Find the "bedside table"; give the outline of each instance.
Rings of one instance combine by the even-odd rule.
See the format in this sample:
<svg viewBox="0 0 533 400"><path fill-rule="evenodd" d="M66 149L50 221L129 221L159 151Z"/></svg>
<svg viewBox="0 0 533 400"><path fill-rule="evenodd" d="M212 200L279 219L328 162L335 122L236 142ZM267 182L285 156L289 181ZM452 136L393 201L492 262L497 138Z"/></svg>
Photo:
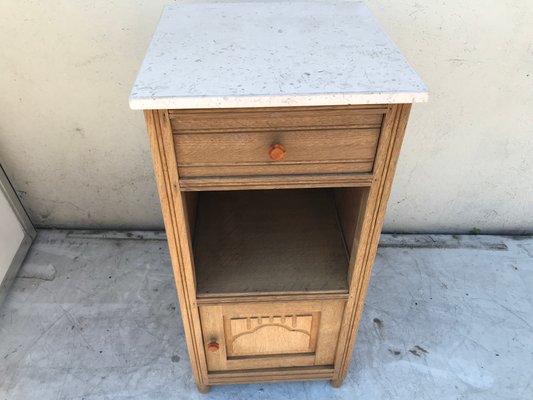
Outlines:
<svg viewBox="0 0 533 400"><path fill-rule="evenodd" d="M304 380L330 380L335 387L341 385L349 366L399 152L412 102L427 101L427 89L361 2L203 3L175 5L166 7L129 98L131 108L144 110L189 354L197 386L202 393L215 384Z"/></svg>

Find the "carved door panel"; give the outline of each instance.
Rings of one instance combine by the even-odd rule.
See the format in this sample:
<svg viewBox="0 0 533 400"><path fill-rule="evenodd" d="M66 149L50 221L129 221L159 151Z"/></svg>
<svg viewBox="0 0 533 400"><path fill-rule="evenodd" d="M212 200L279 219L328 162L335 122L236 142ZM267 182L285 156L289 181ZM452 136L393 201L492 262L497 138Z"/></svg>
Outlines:
<svg viewBox="0 0 533 400"><path fill-rule="evenodd" d="M323 301L252 303L200 306L200 313L208 366L209 371L215 371L300 366L333 365L334 357L345 301L341 300Z"/></svg>

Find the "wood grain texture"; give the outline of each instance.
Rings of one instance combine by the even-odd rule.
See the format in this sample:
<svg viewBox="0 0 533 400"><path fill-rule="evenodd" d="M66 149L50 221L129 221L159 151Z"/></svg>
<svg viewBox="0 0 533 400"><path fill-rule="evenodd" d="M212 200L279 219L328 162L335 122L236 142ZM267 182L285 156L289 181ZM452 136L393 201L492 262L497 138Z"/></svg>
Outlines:
<svg viewBox="0 0 533 400"><path fill-rule="evenodd" d="M331 365L334 359L337 340L345 304L345 300L329 300L327 301L314 301L228 304L207 306L201 306L200 309L205 345L214 340L220 345L218 352L207 353L209 372L240 369L275 368L320 365Z"/></svg>
<svg viewBox="0 0 533 400"><path fill-rule="evenodd" d="M251 294L275 292L279 293L332 292L346 292L348 263L341 231L338 226L333 191L326 189L302 190L215 192L200 192L194 247L198 297L205 295Z"/></svg>
<svg viewBox="0 0 533 400"><path fill-rule="evenodd" d="M347 161L325 162L287 162L281 161L277 162L253 163L218 164L212 165L183 165L179 167L179 173L182 179L206 178L211 180L213 177L220 178L221 183L227 182L223 177L228 177L234 179L240 179L244 182L242 178L251 177L259 180L261 176L269 177L276 176L278 180L291 175L302 175L321 174L314 177L324 181L328 180L328 174L345 174L368 173L372 171L373 167L373 160L367 161Z"/></svg>
<svg viewBox="0 0 533 400"><path fill-rule="evenodd" d="M197 304L199 305L231 303L258 303L286 301L323 300L331 300L338 299L347 300L349 296L348 291L336 292L314 291L308 291L304 293L277 292L261 293L253 295L249 293L242 293L227 295L222 295L218 294L211 296L204 294L197 298Z"/></svg>
<svg viewBox="0 0 533 400"><path fill-rule="evenodd" d="M313 174L339 172L347 173L364 172L371 172L376 151L379 135L379 128L373 129L351 129L263 132L182 134L174 135L179 174L182 178L215 176L280 175L303 173ZM275 144L284 146L285 152L283 160L273 161L270 152Z"/></svg>
<svg viewBox="0 0 533 400"><path fill-rule="evenodd" d="M334 188L335 201L339 222L342 229L346 248L349 256L354 245L354 240L358 242L360 235L359 229L362 221L362 216L368 193L368 188Z"/></svg>
<svg viewBox="0 0 533 400"><path fill-rule="evenodd" d="M397 161L411 105L306 107L267 109L145 111L165 223L192 367L199 390L206 391L211 384L329 379L335 387L341 385L349 366ZM241 161L231 158L227 165L216 165L221 172L216 176L200 176L215 154L215 146L206 161L184 164L175 149L180 145L177 136L201 138L200 142L215 136L221 138L236 135L272 135L284 130L299 135L294 145L306 140L304 136L339 130L376 132L376 143L371 160L356 162L345 155L335 159L332 148L312 160L284 158L281 163L261 160ZM218 352L206 354L205 349L213 335L223 339ZM261 148L267 158L271 143L263 149L262 144L251 149ZM356 164L370 172L360 173L350 164ZM194 177L178 175L187 169ZM270 324L268 328L261 327L265 318ZM212 354L218 354L219 359L208 359ZM233 339L230 346L225 340L226 336ZM239 176L222 176L238 172ZM292 147L286 147L287 158ZM271 190L313 188L304 190ZM286 322L295 315L294 323Z"/></svg>
<svg viewBox="0 0 533 400"><path fill-rule="evenodd" d="M304 107L250 108L228 109L169 110L172 128L175 134L198 133L225 133L282 130L302 130L330 128L375 128L381 126L384 115L387 111L387 106L379 105L365 105L361 106Z"/></svg>
<svg viewBox="0 0 533 400"><path fill-rule="evenodd" d="M363 217L359 241L354 242L350 263L350 267L353 271L350 277L350 296L346 308L335 365L335 373L331 385L340 386L347 373L353 350L370 278L386 209L388 199L397 162L411 107L410 104L390 105L390 111L387 115L383 125L375 167L375 180L370 189Z"/></svg>
<svg viewBox="0 0 533 400"><path fill-rule="evenodd" d="M283 315L276 313L271 313L267 315L227 318L225 322L225 329L227 349L227 356L235 358L240 357L251 357L259 355L277 355L314 352L316 345L316 327L313 331L313 322L320 317L316 313L300 315L296 314Z"/></svg>
<svg viewBox="0 0 533 400"><path fill-rule="evenodd" d="M231 185L224 177L239 181L249 176L258 181L262 175L268 179L275 176L279 182L289 175L309 176L313 180L329 182L332 176L321 176L321 174L343 174L345 179L351 174L368 173L372 171L381 126L387 107L357 106L343 107L308 107L267 109L207 110L171 110L171 122L173 129L178 166L183 190L193 190L186 180L193 178L206 178L221 185ZM271 156L272 147L276 145L282 146L284 150L282 159L273 160ZM196 180L189 183L205 184L209 181Z"/></svg>
<svg viewBox="0 0 533 400"><path fill-rule="evenodd" d="M363 230L367 207L369 206L369 202L368 202L370 190L368 189L358 193L358 195L352 198L348 197L344 199L345 202L344 207L349 207L350 202L352 202L353 207L357 208L358 212L355 221L351 220L354 226L350 226L349 230L353 229L353 241L350 242L346 241L348 248L351 246L349 250L350 258L348 274L348 282L350 282L351 288L353 293L353 275L356 269L356 260L352 257L354 249L359 249L359 243L366 238L367 233L362 231ZM350 216L348 216L345 224L348 227L350 223ZM345 213L348 212L345 208Z"/></svg>
<svg viewBox="0 0 533 400"><path fill-rule="evenodd" d="M265 176L235 177L223 178L225 177L205 178L184 178L180 179L180 189L184 191L215 191L219 190L276 189L305 188L322 188L345 187L365 187L370 186L374 179L372 174L359 173L357 174L344 174L339 174L301 175L300 174L290 175Z"/></svg>
<svg viewBox="0 0 533 400"><path fill-rule="evenodd" d="M303 367L277 368L253 370L241 370L218 372L212 372L208 374L208 381L210 385L247 383L258 382L275 382L298 381L304 381L327 380L331 379L334 373L333 366L321 366L319 367Z"/></svg>
<svg viewBox="0 0 533 400"><path fill-rule="evenodd" d="M185 207L187 211L188 224L189 228L190 238L191 244L194 239L194 235L195 231L197 210L198 196L198 192L184 192L183 195L185 203Z"/></svg>
<svg viewBox="0 0 533 400"><path fill-rule="evenodd" d="M176 160L174 152L172 135L167 111L144 111L152 155L154 168L161 204L169 249L179 300L185 335L195 381L200 389L207 390L207 369L205 357L198 309L195 304L195 281L190 239L190 230L183 195L179 190Z"/></svg>

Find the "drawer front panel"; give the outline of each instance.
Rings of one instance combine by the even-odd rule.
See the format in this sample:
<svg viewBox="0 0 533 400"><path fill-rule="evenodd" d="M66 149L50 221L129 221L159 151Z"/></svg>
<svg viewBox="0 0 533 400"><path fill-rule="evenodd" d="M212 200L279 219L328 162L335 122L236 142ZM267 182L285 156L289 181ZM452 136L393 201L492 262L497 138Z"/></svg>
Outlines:
<svg viewBox="0 0 533 400"><path fill-rule="evenodd" d="M200 313L208 367L209 371L216 371L267 368L305 366L332 365L334 361L334 355L345 303L344 299L343 300L309 301L207 305L200 307ZM210 343L216 343L219 347L210 352Z"/></svg>
<svg viewBox="0 0 533 400"><path fill-rule="evenodd" d="M301 130L337 127L342 128L354 127L359 128L373 128L381 126L383 116L387 111L387 107L379 106L360 106L356 107L338 107L332 108L328 107L298 108L259 108L237 109L230 110L226 109L194 110L169 110L169 115L173 132L177 134L197 133L201 132L205 133L265 131L278 130Z"/></svg>
<svg viewBox="0 0 533 400"><path fill-rule="evenodd" d="M234 133L219 134L194 134L174 135L180 177L230 176L269 174L329 173L338 172L371 172L379 138L379 129L332 130ZM276 144L281 144L285 149L284 160L274 161L270 158L270 150Z"/></svg>
<svg viewBox="0 0 533 400"><path fill-rule="evenodd" d="M312 111L241 111L186 112L176 111L170 114L180 178L190 178L250 176L361 173L372 172L384 111L378 108L360 110L348 109L334 110L328 109ZM282 145L284 153L280 159L273 158L271 151L275 145Z"/></svg>

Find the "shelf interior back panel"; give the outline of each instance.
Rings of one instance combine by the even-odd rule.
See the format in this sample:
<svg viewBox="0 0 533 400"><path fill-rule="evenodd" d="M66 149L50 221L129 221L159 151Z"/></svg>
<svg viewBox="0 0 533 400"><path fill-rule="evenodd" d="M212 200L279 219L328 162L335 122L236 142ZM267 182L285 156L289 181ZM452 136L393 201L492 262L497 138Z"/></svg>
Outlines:
<svg viewBox="0 0 533 400"><path fill-rule="evenodd" d="M203 192L199 194L193 247L195 262L198 297L222 295L237 295L271 293L348 292L347 279L348 260L341 230L339 226L333 193L331 189L305 189L301 190L268 190Z"/></svg>

